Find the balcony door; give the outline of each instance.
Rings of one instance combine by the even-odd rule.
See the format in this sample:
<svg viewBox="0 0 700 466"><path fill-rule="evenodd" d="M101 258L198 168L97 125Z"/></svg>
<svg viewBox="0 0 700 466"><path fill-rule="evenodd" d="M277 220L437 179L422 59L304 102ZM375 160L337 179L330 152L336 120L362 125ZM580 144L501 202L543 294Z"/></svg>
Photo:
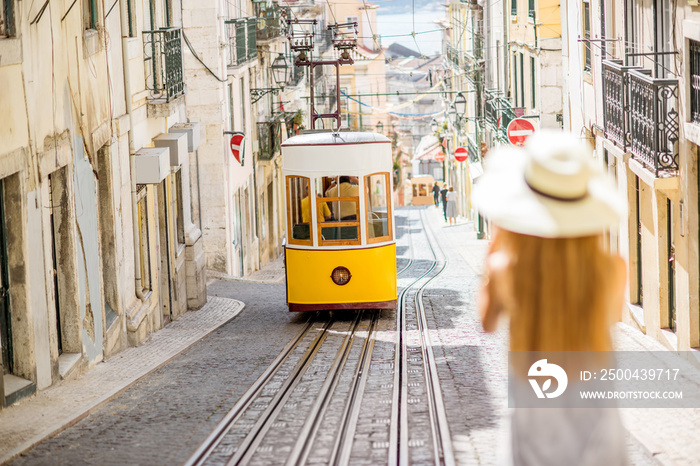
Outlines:
<svg viewBox="0 0 700 466"><path fill-rule="evenodd" d="M655 68L654 72L656 77L667 78L674 76L673 69L673 55L668 53L674 51L673 38L673 16L671 3L667 0L654 0L654 7L653 16L656 22L654 30L654 50L658 53L666 53L655 56Z"/></svg>

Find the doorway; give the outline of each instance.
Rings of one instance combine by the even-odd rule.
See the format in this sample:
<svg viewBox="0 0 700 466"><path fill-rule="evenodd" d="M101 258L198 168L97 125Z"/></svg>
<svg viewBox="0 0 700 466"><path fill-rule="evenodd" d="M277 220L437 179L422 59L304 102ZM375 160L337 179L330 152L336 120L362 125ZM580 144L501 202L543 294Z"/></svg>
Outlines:
<svg viewBox="0 0 700 466"><path fill-rule="evenodd" d="M0 179L0 345L2 356L2 364L4 374L12 373L14 368L14 358L13 349L11 313L9 294L9 276L6 227L4 204L4 184L2 179ZM2 405L4 400L0 400L0 406Z"/></svg>

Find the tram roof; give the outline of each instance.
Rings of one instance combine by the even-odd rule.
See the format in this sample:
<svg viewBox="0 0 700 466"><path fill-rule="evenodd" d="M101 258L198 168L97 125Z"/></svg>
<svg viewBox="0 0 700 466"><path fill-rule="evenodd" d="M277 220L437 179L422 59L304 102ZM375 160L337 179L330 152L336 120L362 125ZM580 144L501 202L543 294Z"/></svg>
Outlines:
<svg viewBox="0 0 700 466"><path fill-rule="evenodd" d="M366 132L348 132L342 131L338 133L327 131L322 132L310 132L292 137L286 140L282 145L283 147L294 146L340 145L364 144L373 143L391 143L390 139L378 133Z"/></svg>

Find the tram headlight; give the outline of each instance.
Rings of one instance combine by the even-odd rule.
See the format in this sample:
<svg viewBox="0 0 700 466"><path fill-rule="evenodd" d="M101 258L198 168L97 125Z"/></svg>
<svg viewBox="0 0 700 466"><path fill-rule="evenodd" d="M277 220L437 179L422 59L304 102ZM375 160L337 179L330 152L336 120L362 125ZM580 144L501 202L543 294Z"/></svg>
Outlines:
<svg viewBox="0 0 700 466"><path fill-rule="evenodd" d="M347 268L342 266L337 266L332 272L331 277L334 283L341 286L346 284L350 281L351 277L351 273Z"/></svg>

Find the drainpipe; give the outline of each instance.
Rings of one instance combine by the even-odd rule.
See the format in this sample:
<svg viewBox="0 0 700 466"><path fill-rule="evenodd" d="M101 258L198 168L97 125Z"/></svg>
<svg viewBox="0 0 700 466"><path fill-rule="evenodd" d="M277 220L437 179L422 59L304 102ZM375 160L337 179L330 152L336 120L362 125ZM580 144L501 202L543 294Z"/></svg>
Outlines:
<svg viewBox="0 0 700 466"><path fill-rule="evenodd" d="M129 67L128 46L128 22L125 4L120 6L120 22L122 37L122 52L123 68L124 86L126 109L129 121L128 140L129 150L131 189L132 219L134 246L135 295L143 301L143 292L141 272L141 262L139 244L138 212L137 207L137 189L134 175L135 171L135 148L133 132L134 121L132 107L132 98Z"/></svg>

